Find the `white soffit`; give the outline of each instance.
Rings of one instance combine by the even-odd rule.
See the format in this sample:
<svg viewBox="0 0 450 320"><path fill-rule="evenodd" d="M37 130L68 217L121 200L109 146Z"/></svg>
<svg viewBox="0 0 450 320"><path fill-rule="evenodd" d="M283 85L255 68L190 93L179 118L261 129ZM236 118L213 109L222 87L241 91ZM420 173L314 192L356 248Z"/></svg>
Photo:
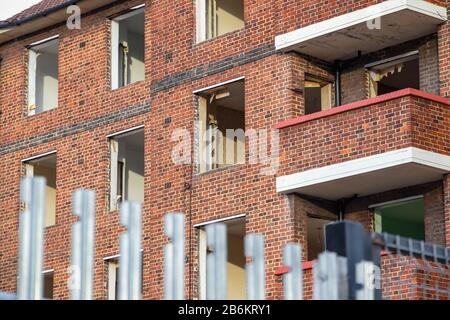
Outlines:
<svg viewBox="0 0 450 320"><path fill-rule="evenodd" d="M305 171L285 176L277 177L276 182L277 193L298 193L331 200L335 200L356 194L363 196L400 188L440 180L444 174L450 173L450 156L440 154L412 147L344 162L320 168Z"/></svg>
<svg viewBox="0 0 450 320"><path fill-rule="evenodd" d="M275 37L275 46L277 50L290 51L295 51L328 61L343 60L355 57L359 49L363 54L375 51L436 32L437 26L447 20L447 9L422 0L390 0L339 16ZM381 19L381 29L369 28L368 23L377 18Z"/></svg>

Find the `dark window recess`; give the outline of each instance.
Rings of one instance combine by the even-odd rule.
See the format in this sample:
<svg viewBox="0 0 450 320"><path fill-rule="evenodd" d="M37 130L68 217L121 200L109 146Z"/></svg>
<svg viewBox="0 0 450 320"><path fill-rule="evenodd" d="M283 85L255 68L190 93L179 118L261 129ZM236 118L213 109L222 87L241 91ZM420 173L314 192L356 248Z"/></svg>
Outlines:
<svg viewBox="0 0 450 320"><path fill-rule="evenodd" d="M369 83L370 97L377 96L408 88L420 89L420 83L419 60L417 54L409 57L372 67L369 70Z"/></svg>

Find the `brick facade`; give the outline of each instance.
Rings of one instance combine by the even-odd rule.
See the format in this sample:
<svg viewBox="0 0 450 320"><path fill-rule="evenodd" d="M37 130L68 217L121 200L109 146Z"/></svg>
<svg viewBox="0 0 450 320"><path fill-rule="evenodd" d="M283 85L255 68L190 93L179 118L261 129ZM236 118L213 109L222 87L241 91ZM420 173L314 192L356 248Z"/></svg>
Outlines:
<svg viewBox="0 0 450 320"><path fill-rule="evenodd" d="M107 271L103 258L118 254L118 235L124 230L119 224L117 212L109 212L108 205L110 156L107 135L144 124L145 144L145 194L143 208L143 298L162 299L163 265L162 249L167 240L163 233L163 214L176 210L186 214L187 252L186 275L186 293L189 298L198 298L198 238L195 224L240 214L246 214L246 233L257 232L266 235L266 270L267 294L269 299L282 298L281 277L275 273L281 265L281 250L289 241L302 242L306 253L305 216L307 210L329 210L293 195L276 193L274 177L259 174L264 165L243 164L198 174L193 165L174 165L170 156L173 148L172 133L177 128L186 128L194 140L194 121L196 114L196 98L192 91L245 76L245 126L254 129L272 129L280 121L304 115L304 80L307 75L319 76L332 81L335 75L326 63L292 53L281 53L274 50L274 36L382 1L245 1L245 28L201 43L195 42L195 6L192 0L164 1L126 0L83 15L81 30L70 30L60 24L0 45L0 162L0 205L3 215L0 231L0 290L16 291L18 239L19 184L24 172L21 159L57 150L57 181L56 224L45 231L45 269L54 269L54 295L56 299L68 299L67 281L70 253L71 225L76 219L71 214L71 194L77 187L96 190L96 226L95 299L106 299ZM408 146L416 146L450 156L450 109L438 103L413 96L400 98L280 130L281 148L279 175L291 173ZM110 88L110 17L142 3L146 3L145 42L145 80L114 90ZM26 45L59 34L59 108L30 117L26 115L28 59ZM438 72L441 96L448 96L450 87L448 32L448 22L436 35L414 40L408 47L420 49L421 85L425 91L438 94ZM448 177L425 193L430 241L450 243L450 181ZM344 104L367 98L366 75L363 67L366 57L342 74L342 91ZM370 229L371 219L366 206L348 212L348 218L362 222ZM387 49L372 55L380 57L404 47ZM305 295L312 295L311 279L305 281L307 289ZM446 1L428 1L445 6Z"/></svg>

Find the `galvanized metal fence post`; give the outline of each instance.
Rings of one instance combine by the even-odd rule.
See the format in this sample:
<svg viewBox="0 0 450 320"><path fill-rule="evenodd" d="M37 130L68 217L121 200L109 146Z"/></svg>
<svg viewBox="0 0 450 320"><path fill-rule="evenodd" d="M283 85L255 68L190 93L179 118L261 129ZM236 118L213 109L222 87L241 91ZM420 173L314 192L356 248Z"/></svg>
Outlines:
<svg viewBox="0 0 450 320"><path fill-rule="evenodd" d="M165 217L165 221L164 228L166 236L170 239L170 243L166 244L164 251L164 299L169 300L185 300L184 281L184 271L185 261L184 263L185 251L184 244L185 236L184 215L180 213L168 213Z"/></svg>
<svg viewBox="0 0 450 320"><path fill-rule="evenodd" d="M43 287L42 265L43 261L43 239L45 212L45 195L46 179L42 177L24 177L21 183L21 200L24 206L23 212L20 213L19 240L19 267L18 290L18 300L38 300L42 299Z"/></svg>
<svg viewBox="0 0 450 320"><path fill-rule="evenodd" d="M74 192L72 210L74 215L80 217L80 220L74 223L72 227L72 247L71 270L70 295L72 300L92 300L92 294L93 269L95 233L95 192L81 189Z"/></svg>
<svg viewBox="0 0 450 320"><path fill-rule="evenodd" d="M375 266L373 262L369 261L362 261L356 265L356 281L359 286L356 292L356 300L375 300L375 290L377 286L377 282L380 281L380 276L377 271L377 266Z"/></svg>
<svg viewBox="0 0 450 320"><path fill-rule="evenodd" d="M139 203L133 202L125 202L121 205L120 216L120 220L121 224L127 227L127 231L120 236L120 247L119 270L119 300L139 300L141 297L142 280L141 273L141 232L141 207Z"/></svg>
<svg viewBox="0 0 450 320"><path fill-rule="evenodd" d="M260 234L250 234L245 237L245 256L250 258L253 260L251 262L246 264L247 296L247 300L265 300L266 296L265 281L265 266L264 243L264 236Z"/></svg>
<svg viewBox="0 0 450 320"><path fill-rule="evenodd" d="M205 227L206 228L208 252L207 257L206 280L207 284L206 291L206 296L207 300L225 300L227 296L227 226L224 224L212 224Z"/></svg>
<svg viewBox="0 0 450 320"><path fill-rule="evenodd" d="M347 260L343 257L339 257L335 252L325 252L321 254L315 264L313 270L313 292L314 300L347 300L348 298Z"/></svg>
<svg viewBox="0 0 450 320"><path fill-rule="evenodd" d="M370 237L361 224L349 221L342 221L335 223L327 224L325 227L325 233L326 251L330 252L334 252L341 257L345 257L347 262L348 290L348 299L355 300L358 286L359 287L356 281L356 265L362 261L373 261L372 253L373 254L371 237Z"/></svg>
<svg viewBox="0 0 450 320"><path fill-rule="evenodd" d="M287 300L303 300L303 276L301 251L301 247L299 244L289 243L284 247L283 264L289 269L288 272L283 275L284 299Z"/></svg>

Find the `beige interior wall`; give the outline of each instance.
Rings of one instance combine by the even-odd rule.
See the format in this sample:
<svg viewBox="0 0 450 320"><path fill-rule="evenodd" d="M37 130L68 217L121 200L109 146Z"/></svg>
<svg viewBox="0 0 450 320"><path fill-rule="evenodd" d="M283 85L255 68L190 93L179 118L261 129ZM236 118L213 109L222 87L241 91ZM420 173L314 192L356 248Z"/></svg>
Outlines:
<svg viewBox="0 0 450 320"><path fill-rule="evenodd" d="M36 113L56 108L58 104L58 54L43 53L39 53L37 57L36 70L36 107L37 105Z"/></svg>
<svg viewBox="0 0 450 320"><path fill-rule="evenodd" d="M228 273L228 289L227 298L233 300L241 300L245 299L246 294L245 287L245 267L244 244L244 237L236 235L228 234L228 261L227 265Z"/></svg>
<svg viewBox="0 0 450 320"><path fill-rule="evenodd" d="M244 17L244 0L206 0L207 24L206 28L207 32L207 38L211 38L225 34L245 27Z"/></svg>
<svg viewBox="0 0 450 320"><path fill-rule="evenodd" d="M130 83L135 83L133 82L141 81L145 79L145 69L144 54L145 50L144 45L144 40L142 36L135 33L129 32L128 35L128 40L130 44L130 66L129 79Z"/></svg>
<svg viewBox="0 0 450 320"><path fill-rule="evenodd" d="M34 176L42 176L47 179L46 192L46 216L45 225L46 227L50 226L55 225L56 215L56 169L37 165L34 165Z"/></svg>
<svg viewBox="0 0 450 320"><path fill-rule="evenodd" d="M127 83L120 83L120 85L124 85L131 84L135 82L140 81L145 79L145 41L143 36L139 34L133 32L128 29L126 23L119 23L119 43L127 42L129 50L128 54L127 75ZM120 74L124 73L123 72L123 61L120 59L118 60L119 65L118 69ZM132 17L128 19L134 19Z"/></svg>
<svg viewBox="0 0 450 320"><path fill-rule="evenodd" d="M123 161L125 165L124 190L124 201L134 201L138 202L143 203L144 199L144 154L142 150L138 150L133 148L129 146L124 142L119 139L119 153L118 160Z"/></svg>
<svg viewBox="0 0 450 320"><path fill-rule="evenodd" d="M218 21L218 29L217 31L219 36L226 33L243 28L244 26L244 19L243 0L216 0Z"/></svg>
<svg viewBox="0 0 450 320"><path fill-rule="evenodd" d="M144 168L144 153L140 151L129 148L127 150L126 173L126 190L127 200L136 202L143 203L144 199L144 173L141 168Z"/></svg>

